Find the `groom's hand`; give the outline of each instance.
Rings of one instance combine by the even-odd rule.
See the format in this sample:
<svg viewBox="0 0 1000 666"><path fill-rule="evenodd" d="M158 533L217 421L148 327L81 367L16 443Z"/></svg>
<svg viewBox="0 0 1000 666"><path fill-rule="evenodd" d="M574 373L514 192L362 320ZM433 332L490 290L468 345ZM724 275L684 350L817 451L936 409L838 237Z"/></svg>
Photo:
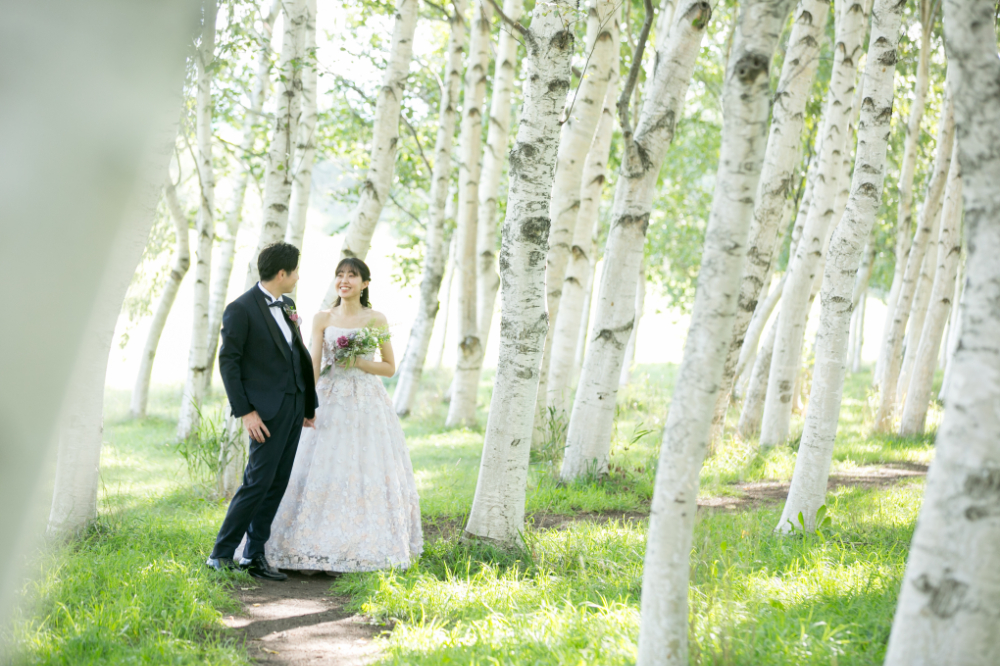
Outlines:
<svg viewBox="0 0 1000 666"><path fill-rule="evenodd" d="M256 442L264 443L266 438L271 436L256 410L243 416L242 421L245 429Z"/></svg>
<svg viewBox="0 0 1000 666"><path fill-rule="evenodd" d="M315 417L313 418L304 418L303 425L304 427L309 428L315 428Z"/></svg>

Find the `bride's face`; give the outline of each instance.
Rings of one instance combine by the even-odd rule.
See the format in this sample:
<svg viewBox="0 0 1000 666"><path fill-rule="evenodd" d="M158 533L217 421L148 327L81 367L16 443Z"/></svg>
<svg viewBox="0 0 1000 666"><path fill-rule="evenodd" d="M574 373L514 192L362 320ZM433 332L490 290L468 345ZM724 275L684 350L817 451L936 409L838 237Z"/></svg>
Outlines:
<svg viewBox="0 0 1000 666"><path fill-rule="evenodd" d="M364 282L359 274L350 267L344 267L336 274L336 286L338 295L344 300L360 299L363 289L368 286L368 282Z"/></svg>

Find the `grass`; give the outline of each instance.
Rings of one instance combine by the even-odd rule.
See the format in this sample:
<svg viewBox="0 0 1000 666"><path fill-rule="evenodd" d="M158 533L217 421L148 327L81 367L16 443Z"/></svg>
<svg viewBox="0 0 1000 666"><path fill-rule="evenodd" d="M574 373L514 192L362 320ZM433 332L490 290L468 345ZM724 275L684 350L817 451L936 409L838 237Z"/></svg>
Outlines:
<svg viewBox="0 0 1000 666"><path fill-rule="evenodd" d="M660 438L676 370L675 366L640 366L618 398L609 477L564 486L556 481L560 440L533 460L527 491L528 518L547 517L557 528L526 528L524 549L513 553L457 539L475 490L492 380L484 376L480 392L479 428L444 430L448 373L428 372L414 413L403 422L418 484L428 545L423 557L408 570L342 576L334 585L336 593L349 595L351 608L394 626L384 639L383 664L630 664L635 662L645 538ZM108 391L100 516L84 537L36 556L19 615L7 636L15 646L13 664L247 664L247 650L221 622L222 614L236 610L233 586L253 584L241 574L219 579L203 566L226 506L188 475L172 440L180 391L162 389L153 393L149 419L126 421L128 394ZM690 635L691 664L881 664L923 486L922 478L883 487L841 487L827 497L832 525L818 536L775 536L781 505L766 504L729 512L699 512L691 560ZM913 439L872 436L867 373L849 375L832 473L843 474L867 465L928 463L933 455L932 436ZM701 472L701 495L738 495L737 483L790 479L797 442L760 454L755 443L729 435ZM792 431L801 432L801 415L795 416ZM941 417L935 406L930 422Z"/></svg>

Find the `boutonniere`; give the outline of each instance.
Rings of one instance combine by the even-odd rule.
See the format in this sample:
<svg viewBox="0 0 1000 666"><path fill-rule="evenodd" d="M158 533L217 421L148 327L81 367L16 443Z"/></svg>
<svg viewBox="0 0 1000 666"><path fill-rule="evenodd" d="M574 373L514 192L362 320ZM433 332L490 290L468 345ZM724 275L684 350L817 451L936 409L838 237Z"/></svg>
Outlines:
<svg viewBox="0 0 1000 666"><path fill-rule="evenodd" d="M286 302L282 304L282 308L289 319L291 321L298 327L301 327L301 318L294 307Z"/></svg>

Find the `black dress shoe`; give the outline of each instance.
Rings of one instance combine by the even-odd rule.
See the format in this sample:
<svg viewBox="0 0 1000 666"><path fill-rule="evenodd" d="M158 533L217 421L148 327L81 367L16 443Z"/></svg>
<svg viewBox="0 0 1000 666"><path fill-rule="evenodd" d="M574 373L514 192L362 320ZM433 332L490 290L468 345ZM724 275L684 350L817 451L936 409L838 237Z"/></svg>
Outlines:
<svg viewBox="0 0 1000 666"><path fill-rule="evenodd" d="M276 581L282 581L287 580L288 576L274 568L268 563L264 555L260 554L249 560L244 558L240 562L240 568L248 573L255 578Z"/></svg>
<svg viewBox="0 0 1000 666"><path fill-rule="evenodd" d="M223 558L209 558L206 563L210 568L220 572L233 570L232 571L238 570L238 567L232 558L221 557Z"/></svg>

